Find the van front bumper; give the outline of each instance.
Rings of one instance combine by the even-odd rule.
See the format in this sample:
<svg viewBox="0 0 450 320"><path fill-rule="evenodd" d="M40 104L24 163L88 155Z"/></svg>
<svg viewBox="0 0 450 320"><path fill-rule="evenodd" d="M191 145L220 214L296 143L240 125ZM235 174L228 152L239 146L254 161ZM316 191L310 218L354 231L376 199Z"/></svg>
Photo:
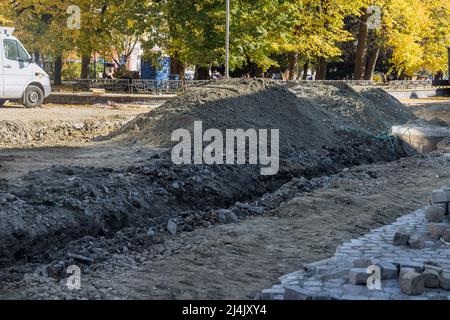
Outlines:
<svg viewBox="0 0 450 320"><path fill-rule="evenodd" d="M44 96L47 97L51 94L51 86L49 85L45 85L43 86L44 88Z"/></svg>

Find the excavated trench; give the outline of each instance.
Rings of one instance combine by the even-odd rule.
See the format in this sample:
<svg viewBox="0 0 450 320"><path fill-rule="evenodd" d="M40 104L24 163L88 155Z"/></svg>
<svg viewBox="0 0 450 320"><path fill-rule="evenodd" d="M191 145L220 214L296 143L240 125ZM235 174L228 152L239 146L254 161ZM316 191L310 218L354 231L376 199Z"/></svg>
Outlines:
<svg viewBox="0 0 450 320"><path fill-rule="evenodd" d="M0 267L30 263L42 263L53 259L52 255L72 241L88 236L113 238L117 232L126 228L140 228L144 232L149 229L165 229L169 218L177 222L179 231L191 231L195 228L218 223L217 209L230 207L239 202L257 201L261 196L275 191L295 177L311 178L336 173L347 167L363 164L397 159L399 155L387 143L356 136L347 143L331 148L323 148L319 151L301 152L284 157L278 175L270 177L260 175L259 167L247 165L243 166L174 166L167 151L153 158L131 164L123 168L55 166L44 170L31 172L22 177L21 182L0 184ZM247 211L237 216L248 215Z"/></svg>

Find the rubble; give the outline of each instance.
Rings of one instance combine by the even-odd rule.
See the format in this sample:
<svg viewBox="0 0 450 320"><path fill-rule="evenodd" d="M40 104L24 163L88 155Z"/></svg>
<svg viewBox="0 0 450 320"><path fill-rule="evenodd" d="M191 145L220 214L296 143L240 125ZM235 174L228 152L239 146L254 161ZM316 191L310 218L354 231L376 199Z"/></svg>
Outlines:
<svg viewBox="0 0 450 320"><path fill-rule="evenodd" d="M426 217L429 222L437 223L441 223L444 220L445 216L445 209L440 206L438 206L434 205L436 206L431 206L426 209Z"/></svg>
<svg viewBox="0 0 450 320"><path fill-rule="evenodd" d="M167 224L167 230L171 235L175 235L177 232L178 225L177 224L174 220L170 219L169 220Z"/></svg>
<svg viewBox="0 0 450 320"><path fill-rule="evenodd" d="M397 232L396 233L393 241L394 245L403 246L407 246L409 243L411 236L408 232L404 230L401 230Z"/></svg>
<svg viewBox="0 0 450 320"><path fill-rule="evenodd" d="M424 293L425 289L425 285L424 278L421 274L414 272L405 272L400 279L400 287L403 293L404 293L408 295L419 295Z"/></svg>
<svg viewBox="0 0 450 320"><path fill-rule="evenodd" d="M436 270L430 269L425 269L425 270L422 274L424 279L424 283L426 288L439 288L440 284L440 275Z"/></svg>
<svg viewBox="0 0 450 320"><path fill-rule="evenodd" d="M367 283L367 279L368 279L370 275L367 271L367 268L354 268L350 269L348 276L351 283L355 285L366 285Z"/></svg>
<svg viewBox="0 0 450 320"><path fill-rule="evenodd" d="M388 262L382 262L377 265L380 267L381 271L382 280L397 279L399 275L399 272L397 266L392 263Z"/></svg>
<svg viewBox="0 0 450 320"><path fill-rule="evenodd" d="M445 243L450 243L450 227L446 229L442 236L443 241L447 242Z"/></svg>
<svg viewBox="0 0 450 320"><path fill-rule="evenodd" d="M441 288L446 290L450 290L450 272L449 270L445 270L441 273L440 278L440 286Z"/></svg>
<svg viewBox="0 0 450 320"><path fill-rule="evenodd" d="M428 226L428 231L431 237L435 239L442 237L446 231L450 230L450 226L446 224L444 224L430 223L429 228Z"/></svg>
<svg viewBox="0 0 450 320"><path fill-rule="evenodd" d="M223 224L233 223L237 223L239 220L235 213L233 211L229 210L222 209L217 212L218 218L219 223L225 223Z"/></svg>
<svg viewBox="0 0 450 320"><path fill-rule="evenodd" d="M371 260L373 259L365 258L359 258L352 262L353 268L367 268L372 265L374 265L374 262Z"/></svg>
<svg viewBox="0 0 450 320"><path fill-rule="evenodd" d="M409 267L401 267L400 270L399 274L399 278L402 278L406 273L415 272L417 271L413 268Z"/></svg>
<svg viewBox="0 0 450 320"><path fill-rule="evenodd" d="M423 235L419 234L416 233L411 236L409 242L408 241L409 246L413 249L421 249L425 248L425 241Z"/></svg>

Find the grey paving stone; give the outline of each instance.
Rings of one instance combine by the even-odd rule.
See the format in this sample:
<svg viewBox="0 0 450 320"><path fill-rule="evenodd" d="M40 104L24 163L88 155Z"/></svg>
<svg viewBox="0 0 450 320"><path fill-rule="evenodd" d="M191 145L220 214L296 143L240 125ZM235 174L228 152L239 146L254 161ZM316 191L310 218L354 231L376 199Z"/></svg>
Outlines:
<svg viewBox="0 0 450 320"><path fill-rule="evenodd" d="M276 297L277 296L283 296L285 292L285 289L276 289L272 288L270 289L266 289L261 292L261 300L277 300Z"/></svg>
<svg viewBox="0 0 450 320"><path fill-rule="evenodd" d="M444 189L435 189L437 190L433 190L431 198L432 198L432 200L433 204L438 203L445 203L450 201L450 193L447 191L442 190Z"/></svg>
<svg viewBox="0 0 450 320"><path fill-rule="evenodd" d="M354 260L352 264L353 268L367 268L372 265L374 264L372 260L373 259L367 258L361 258Z"/></svg>
<svg viewBox="0 0 450 320"><path fill-rule="evenodd" d="M446 230L447 230L450 228L447 224L439 223L430 223L429 226L428 230L430 235L433 239L437 239L441 237L442 237Z"/></svg>
<svg viewBox="0 0 450 320"><path fill-rule="evenodd" d="M349 300L353 301L358 300L369 300L369 297L365 296L355 295L344 295L342 298L342 300Z"/></svg>
<svg viewBox="0 0 450 320"><path fill-rule="evenodd" d="M430 269L436 271L439 275L443 270L443 268L438 265L434 264L432 265L428 263L430 262L425 262L424 267L425 270Z"/></svg>
<svg viewBox="0 0 450 320"><path fill-rule="evenodd" d="M392 294L388 292L384 291L383 291L374 290L369 293L369 297L374 298L382 299L385 300L389 300Z"/></svg>
<svg viewBox="0 0 450 320"><path fill-rule="evenodd" d="M431 300L449 300L450 298L449 296L441 295L435 295L428 298Z"/></svg>
<svg viewBox="0 0 450 320"><path fill-rule="evenodd" d="M443 235L442 238L445 242L450 243L450 229L448 229L446 230L445 231Z"/></svg>
<svg viewBox="0 0 450 320"><path fill-rule="evenodd" d="M351 283L355 285L366 285L367 283L367 279L369 278L370 274L367 273L367 268L351 268L348 275L350 282Z"/></svg>
<svg viewBox="0 0 450 320"><path fill-rule="evenodd" d="M421 249L425 248L425 242L424 237L420 234L416 233L412 235L409 241L409 246L413 249Z"/></svg>
<svg viewBox="0 0 450 320"><path fill-rule="evenodd" d="M400 286L401 290L404 294L411 295L419 295L424 293L425 292L425 288L424 279L422 275L416 272L407 272L403 274L402 275L400 279Z"/></svg>
<svg viewBox="0 0 450 320"><path fill-rule="evenodd" d="M287 286L285 289L284 299L287 300L311 300L312 293L309 291L302 288L298 286Z"/></svg>
<svg viewBox="0 0 450 320"><path fill-rule="evenodd" d="M304 286L322 286L323 284L323 282L318 280L305 280L303 283Z"/></svg>
<svg viewBox="0 0 450 320"><path fill-rule="evenodd" d="M387 262L382 262L377 265L379 266L381 270L382 280L395 279L398 277L398 270L397 266L391 263Z"/></svg>
<svg viewBox="0 0 450 320"><path fill-rule="evenodd" d="M409 242L411 236L409 232L404 229L402 229L396 232L394 237L393 244L399 246L407 246Z"/></svg>
<svg viewBox="0 0 450 320"><path fill-rule="evenodd" d="M444 220L445 216L445 210L443 207L434 205L436 206L431 206L426 209L425 214L426 217L429 222L438 223L442 222Z"/></svg>
<svg viewBox="0 0 450 320"><path fill-rule="evenodd" d="M423 296L412 296L408 299L411 300L429 300L427 297Z"/></svg>
<svg viewBox="0 0 450 320"><path fill-rule="evenodd" d="M420 263L419 263L408 261L404 262L400 262L400 272L402 268L411 268L415 270L415 272L420 273L422 273L424 269L424 264Z"/></svg>
<svg viewBox="0 0 450 320"><path fill-rule="evenodd" d="M428 288L439 288L440 284L440 277L439 273L435 270L431 269L425 269L425 270L422 274L424 279L425 287Z"/></svg>
<svg viewBox="0 0 450 320"><path fill-rule="evenodd" d="M445 270L441 273L440 278L440 287L445 290L450 290L450 271L446 270Z"/></svg>

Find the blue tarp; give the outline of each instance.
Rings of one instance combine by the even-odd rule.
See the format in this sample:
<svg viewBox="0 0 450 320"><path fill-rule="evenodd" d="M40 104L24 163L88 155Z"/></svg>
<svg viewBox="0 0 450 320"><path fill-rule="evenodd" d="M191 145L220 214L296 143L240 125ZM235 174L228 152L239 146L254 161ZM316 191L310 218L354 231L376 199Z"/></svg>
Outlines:
<svg viewBox="0 0 450 320"><path fill-rule="evenodd" d="M158 67L156 66L150 61L142 61L141 68L141 78L147 80L169 80L170 70L170 57L163 57L159 59Z"/></svg>

